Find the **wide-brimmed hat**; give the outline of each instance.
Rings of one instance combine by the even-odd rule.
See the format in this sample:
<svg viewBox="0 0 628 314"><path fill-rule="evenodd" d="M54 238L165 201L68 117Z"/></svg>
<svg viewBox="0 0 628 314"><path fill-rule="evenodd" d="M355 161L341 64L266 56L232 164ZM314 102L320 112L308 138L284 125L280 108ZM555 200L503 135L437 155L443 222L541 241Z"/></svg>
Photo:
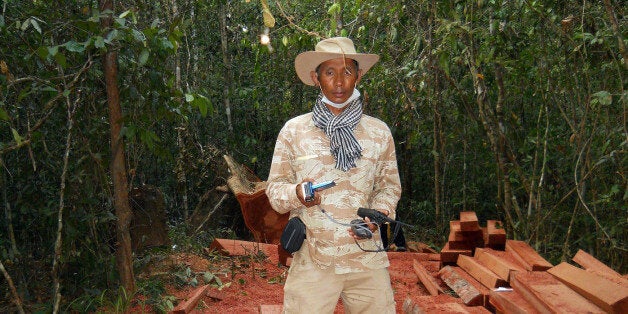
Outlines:
<svg viewBox="0 0 628 314"><path fill-rule="evenodd" d="M310 73L316 69L320 64L328 60L344 57L355 60L359 63L359 67L364 75L379 59L379 56L375 54L357 53L351 39L344 37L335 37L320 41L315 47L315 51L307 51L299 54L295 59L295 69L298 76L302 82L308 85L314 86L315 84L311 77Z"/></svg>

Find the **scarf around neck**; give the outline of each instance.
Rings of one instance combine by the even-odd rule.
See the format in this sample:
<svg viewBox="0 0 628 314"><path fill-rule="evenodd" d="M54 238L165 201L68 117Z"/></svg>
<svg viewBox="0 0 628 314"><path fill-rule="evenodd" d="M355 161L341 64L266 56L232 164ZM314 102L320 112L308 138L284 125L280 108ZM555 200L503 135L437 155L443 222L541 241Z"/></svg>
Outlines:
<svg viewBox="0 0 628 314"><path fill-rule="evenodd" d="M346 104L346 109L336 116L327 108L323 102L323 94L321 93L317 98L316 102L313 109L313 121L316 127L324 131L326 135L330 140L330 151L336 161L336 168L346 172L350 169L356 167L356 162L362 155L362 148L354 135L354 131L360 120L362 115L362 101L361 96Z"/></svg>

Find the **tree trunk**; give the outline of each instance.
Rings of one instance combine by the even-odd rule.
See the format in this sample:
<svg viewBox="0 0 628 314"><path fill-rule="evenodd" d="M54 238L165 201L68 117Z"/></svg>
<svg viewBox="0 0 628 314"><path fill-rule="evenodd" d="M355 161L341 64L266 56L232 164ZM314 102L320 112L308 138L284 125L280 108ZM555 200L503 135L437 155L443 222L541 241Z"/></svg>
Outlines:
<svg viewBox="0 0 628 314"><path fill-rule="evenodd" d="M4 204L7 229L10 244L9 257L12 262L15 258L15 257L20 255L19 250L18 252L16 241L12 220L12 210L9 201L7 197L7 186L6 173L7 172L3 171L0 177L0 185L2 185L2 195ZM0 166L6 167L3 159L0 153Z"/></svg>
<svg viewBox="0 0 628 314"><path fill-rule="evenodd" d="M503 82L503 70L501 65L495 62L495 78L498 89L498 96L495 108L495 119L497 123L493 133L497 134L497 146L496 153L498 157L499 166L502 173L502 183L504 187L504 205L506 210L515 212L520 223L525 223L514 194L510 178L512 171L512 167L511 165L512 157L509 161L507 140L505 132L503 107L505 96L505 90Z"/></svg>
<svg viewBox="0 0 628 314"><path fill-rule="evenodd" d="M614 35L617 37L619 50L623 60L623 64L625 68L628 68L628 52L625 46L623 37L620 30L619 24L612 5L610 0L604 0L604 6L609 18Z"/></svg>
<svg viewBox="0 0 628 314"><path fill-rule="evenodd" d="M63 164L60 187L59 198L59 206L56 239L54 249L52 272L53 280L53 313L58 313L62 297L61 290L61 281L59 271L61 266L63 233L63 216L65 205L65 189L70 152L72 147L72 130L74 123L73 119L74 111L68 97L66 97L67 111L68 120L67 123L68 130L67 130L65 151L63 157ZM78 95L74 107L75 109L80 99Z"/></svg>
<svg viewBox="0 0 628 314"><path fill-rule="evenodd" d="M488 138L497 161L498 167L499 187L504 189L502 200L503 209L506 216L507 223L513 231L516 225L511 212L510 186L509 183L509 169L506 165L507 160L502 152L504 143L494 112L488 103L487 98L487 88L482 75L477 67L474 52L472 46L473 40L470 38L467 54L469 68L474 84L476 98L476 102L478 107L479 117Z"/></svg>
<svg viewBox="0 0 628 314"><path fill-rule="evenodd" d="M188 85L188 89L190 89L190 84L193 89L197 89L197 78L199 57L196 44L197 32L197 28L192 26L189 42L190 42L189 47L188 59L187 74L186 72L187 77L186 82ZM190 10L190 20L193 25L197 23L195 19L195 6L196 1L189 0ZM190 62L192 62L191 69L190 68Z"/></svg>
<svg viewBox="0 0 628 314"><path fill-rule="evenodd" d="M441 115L438 109L438 105L435 101L431 106L433 110L433 152L435 152L433 162L434 180L433 184L434 188L434 195L435 217L437 227L440 231L441 223L441 193L442 189L441 174L441 157L440 152L442 147L439 147L441 143L440 139L441 127ZM429 51L432 51L433 43L433 25L434 21L433 17L436 16L436 4L432 3L430 9L432 13L428 19L429 30L428 35L428 47ZM427 78L431 79L428 97L430 101L434 99L434 95L438 92L436 87L437 75L434 70L432 75ZM430 54L430 65L434 65L436 62L436 57L434 54Z"/></svg>
<svg viewBox="0 0 628 314"><path fill-rule="evenodd" d="M441 153L442 149L441 144L441 115L439 111L438 104L434 103L432 104L433 116L433 148L434 186L434 196L435 216L438 223L440 225L441 205L441 192L442 188L441 179ZM433 95L430 95L430 99L432 99ZM436 83L433 80L432 84Z"/></svg>
<svg viewBox="0 0 628 314"><path fill-rule="evenodd" d="M182 198L182 208L184 221L188 221L189 211L188 193L187 184L187 177L185 169L185 159L187 152L184 139L188 129L186 120L183 120L182 125L177 128L177 144L179 151L176 162L175 172L177 175L177 189ZM179 91L183 94L185 94L182 87L181 64L181 55L178 48L174 55L175 62L174 66L175 74L175 89ZM172 12L172 19L176 19L179 13L177 4L175 0L171 0ZM179 101L181 106L185 105L183 96Z"/></svg>
<svg viewBox="0 0 628 314"><path fill-rule="evenodd" d="M110 164L113 184L115 214L117 218L116 231L116 263L122 285L126 290L128 296L135 292L135 284L132 263L132 252L129 228L132 217L132 213L129 202L128 184L123 142L120 135L122 127L122 116L117 79L117 52L109 48L103 58L103 67L105 78L109 116L112 160ZM113 0L100 0L100 12L114 9ZM101 26L106 31L112 26L112 16L110 14L101 19Z"/></svg>
<svg viewBox="0 0 628 314"><path fill-rule="evenodd" d="M333 18L335 26L335 35L337 36L341 36L341 33L344 26L343 24L342 17L343 17L342 12L342 8L336 13L335 13ZM336 4L341 5L340 0L334 0L334 4Z"/></svg>
<svg viewBox="0 0 628 314"><path fill-rule="evenodd" d="M6 191L7 187L5 173L4 170L0 178L0 185L2 185L2 190L3 200L5 207L5 213L7 224L7 230L11 244L11 248L9 251L9 255L10 261L13 261L15 257L18 253L13 230L12 217L10 205L8 201ZM19 313L25 313L25 312L22 306L22 301L20 296L15 286L11 277L5 268L1 259L0 261L0 271L3 275L9 288L13 298L13 302L14 302L17 308ZM4 162L0 154L0 165L4 166Z"/></svg>
<svg viewBox="0 0 628 314"><path fill-rule="evenodd" d="M233 132L233 128L231 116L230 94L231 88L230 89L231 81L231 66L228 55L228 40L226 20L228 2L223 1L220 11L220 24L221 40L221 44L223 55L223 63L225 68L223 90L223 100L227 117L228 129L231 132Z"/></svg>

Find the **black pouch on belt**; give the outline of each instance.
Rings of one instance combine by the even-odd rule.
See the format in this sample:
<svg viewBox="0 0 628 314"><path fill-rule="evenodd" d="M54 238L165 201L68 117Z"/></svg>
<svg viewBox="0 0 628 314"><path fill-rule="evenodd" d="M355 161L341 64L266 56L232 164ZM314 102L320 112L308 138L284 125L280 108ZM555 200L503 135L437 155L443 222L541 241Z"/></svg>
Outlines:
<svg viewBox="0 0 628 314"><path fill-rule="evenodd" d="M280 239L280 242L283 249L290 253L293 253L297 251L301 248L303 242L306 237L306 227L299 217L292 217L288 222L284 230Z"/></svg>

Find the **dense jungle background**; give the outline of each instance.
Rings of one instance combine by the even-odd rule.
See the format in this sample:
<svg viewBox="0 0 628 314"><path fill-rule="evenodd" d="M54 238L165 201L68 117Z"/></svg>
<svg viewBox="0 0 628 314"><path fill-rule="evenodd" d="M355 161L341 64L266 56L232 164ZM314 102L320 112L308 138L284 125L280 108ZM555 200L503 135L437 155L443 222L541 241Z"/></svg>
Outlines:
<svg viewBox="0 0 628 314"><path fill-rule="evenodd" d="M0 224L0 309L51 312L92 311L127 294L158 287L134 277L133 268L141 264L146 253L132 252L129 228L133 222L134 203L149 202L165 212L164 231L168 235L166 251L200 250L216 237L250 239L234 196L225 187L229 174L222 155L230 155L263 181L267 177L276 136L286 119L309 111L318 90L302 85L293 70L295 55L312 48L321 37L351 36L359 51L379 54L382 60L365 76L359 88L367 95L366 112L387 122L395 137L403 194L397 210L400 220L420 226L418 231L408 231L406 237L439 248L447 241L448 220L457 219L459 211L475 211L480 220L502 219L509 238L527 241L552 263L570 259L578 249L586 250L621 273L628 272L627 104L628 30L625 2L616 0L587 1L513 0L444 1L364 0L259 0L136 0L2 0L0 10L0 196L3 219Z"/></svg>

